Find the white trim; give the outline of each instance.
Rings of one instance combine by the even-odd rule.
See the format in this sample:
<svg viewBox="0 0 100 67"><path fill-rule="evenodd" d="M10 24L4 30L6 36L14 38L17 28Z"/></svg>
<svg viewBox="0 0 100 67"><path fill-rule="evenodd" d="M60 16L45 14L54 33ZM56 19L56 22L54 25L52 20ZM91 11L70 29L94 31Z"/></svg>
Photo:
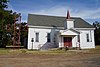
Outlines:
<svg viewBox="0 0 100 67"><path fill-rule="evenodd" d="M50 29L54 28L54 27L42 26L36 26L28 25L29 28L39 28ZM57 29L64 29L64 27L57 27Z"/></svg>
<svg viewBox="0 0 100 67"><path fill-rule="evenodd" d="M90 29L95 30L95 28L75 28L73 29L82 30L92 30Z"/></svg>
<svg viewBox="0 0 100 67"><path fill-rule="evenodd" d="M90 42L92 42L92 34L90 29Z"/></svg>
<svg viewBox="0 0 100 67"><path fill-rule="evenodd" d="M78 35L79 33L70 29L66 29L68 30L60 30L60 35L71 35L71 36L74 35ZM67 33L68 34L66 34L66 33Z"/></svg>
<svg viewBox="0 0 100 67"><path fill-rule="evenodd" d="M44 29L51 29L55 27L48 27L48 26L33 26L33 25L28 25L29 28L44 28ZM95 30L95 28L74 28L74 29L77 29L77 30L91 30L92 29L92 30ZM64 27L57 27L57 29L63 30L62 29L65 30ZM72 29L73 29L73 28Z"/></svg>

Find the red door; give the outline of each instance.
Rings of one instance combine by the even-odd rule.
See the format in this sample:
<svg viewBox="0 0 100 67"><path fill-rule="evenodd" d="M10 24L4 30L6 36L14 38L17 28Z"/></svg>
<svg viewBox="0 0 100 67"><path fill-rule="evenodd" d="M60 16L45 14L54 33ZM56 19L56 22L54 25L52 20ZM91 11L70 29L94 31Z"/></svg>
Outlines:
<svg viewBox="0 0 100 67"><path fill-rule="evenodd" d="M72 37L63 37L64 42L64 46L67 47L72 47Z"/></svg>

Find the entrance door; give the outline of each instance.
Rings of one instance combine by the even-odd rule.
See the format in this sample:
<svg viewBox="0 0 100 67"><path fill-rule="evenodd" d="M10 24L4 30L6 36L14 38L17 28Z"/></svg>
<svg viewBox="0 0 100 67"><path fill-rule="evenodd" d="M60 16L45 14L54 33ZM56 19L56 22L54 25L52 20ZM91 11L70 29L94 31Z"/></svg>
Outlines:
<svg viewBox="0 0 100 67"><path fill-rule="evenodd" d="M63 37L64 42L64 46L67 47L72 47L72 37Z"/></svg>

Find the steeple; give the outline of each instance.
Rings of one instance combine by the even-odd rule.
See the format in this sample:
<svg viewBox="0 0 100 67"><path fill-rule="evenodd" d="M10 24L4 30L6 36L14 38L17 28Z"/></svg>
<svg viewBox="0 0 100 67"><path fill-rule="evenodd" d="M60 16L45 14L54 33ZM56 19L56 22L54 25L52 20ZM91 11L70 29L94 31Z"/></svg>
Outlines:
<svg viewBox="0 0 100 67"><path fill-rule="evenodd" d="M67 12L66 22L64 23L65 29L75 28L74 27L74 18L73 20L70 16L69 9Z"/></svg>
<svg viewBox="0 0 100 67"><path fill-rule="evenodd" d="M67 14L67 15L66 19L70 19L70 14L68 9Z"/></svg>

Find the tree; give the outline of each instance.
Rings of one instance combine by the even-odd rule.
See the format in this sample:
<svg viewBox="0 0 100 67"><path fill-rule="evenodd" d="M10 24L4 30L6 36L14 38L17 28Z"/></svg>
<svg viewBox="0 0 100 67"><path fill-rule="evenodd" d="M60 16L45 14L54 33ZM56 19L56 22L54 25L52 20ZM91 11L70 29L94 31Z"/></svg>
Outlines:
<svg viewBox="0 0 100 67"><path fill-rule="evenodd" d="M7 10L5 9L9 6L7 6L8 0L0 0L0 47L5 47L5 45L6 45L9 38L8 32L6 30L6 26L9 24L13 24L14 22L14 16L12 12L12 10Z"/></svg>
<svg viewBox="0 0 100 67"><path fill-rule="evenodd" d="M11 11L13 10L9 10L5 9L8 8L7 3L10 1L6 0L0 0L0 47L4 47L10 43L10 46L13 40L14 34L13 35L14 31L14 22L18 20L17 19L20 15L21 14L16 14L18 13ZM20 37L21 35L21 43L22 45L26 42L27 42L27 23L21 23L21 32L20 30L21 34ZM26 41L25 42L24 42L22 41ZM16 20L15 18L16 16ZM25 46L26 46L26 45L25 44Z"/></svg>
<svg viewBox="0 0 100 67"><path fill-rule="evenodd" d="M8 0L0 0L0 9L3 10L6 8L7 8L7 4Z"/></svg>
<svg viewBox="0 0 100 67"><path fill-rule="evenodd" d="M93 23L93 24L96 29L100 29L100 22L96 21Z"/></svg>
<svg viewBox="0 0 100 67"><path fill-rule="evenodd" d="M21 36L20 34L21 38L21 45L25 47L26 48L27 48L27 44L28 36L28 28L27 23L23 22L21 24L21 30L20 28L21 32Z"/></svg>
<svg viewBox="0 0 100 67"><path fill-rule="evenodd" d="M95 41L96 45L100 45L100 22L96 21L93 23L93 24L96 29L95 29L94 33L95 37Z"/></svg>

